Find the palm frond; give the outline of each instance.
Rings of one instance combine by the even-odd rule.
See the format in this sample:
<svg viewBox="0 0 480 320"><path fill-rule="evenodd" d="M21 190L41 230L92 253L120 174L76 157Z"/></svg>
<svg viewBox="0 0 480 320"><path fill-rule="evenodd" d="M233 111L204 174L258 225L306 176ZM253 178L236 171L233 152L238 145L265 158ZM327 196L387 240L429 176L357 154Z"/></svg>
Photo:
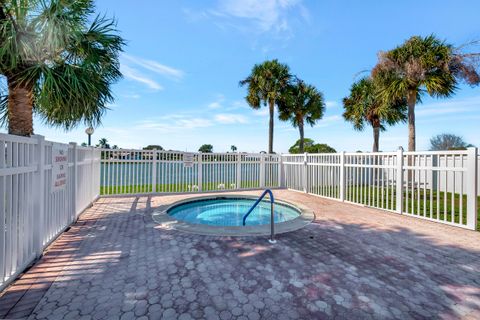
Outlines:
<svg viewBox="0 0 480 320"><path fill-rule="evenodd" d="M39 0L35 1L24 1L29 5L21 8L20 3L12 4L7 9L15 12L13 21L6 19L0 20L0 72L16 83L23 84L34 84L34 111L49 125L70 129L80 123L91 125L98 125L107 108L107 104L113 101L111 85L120 79L119 55L125 43L116 30L116 21L99 14L89 23L94 10L94 0ZM18 15L22 15L21 22Z"/></svg>
<svg viewBox="0 0 480 320"><path fill-rule="evenodd" d="M388 100L383 98L384 91L379 93L378 83L370 77L364 77L352 85L349 96L343 99L344 111L343 115L344 119L352 123L355 130L363 131L367 123L373 127L378 127L383 131L386 125L393 125L397 123L406 121L406 116L407 108L405 99L396 96L394 101L390 95ZM388 86L382 90L389 90Z"/></svg>
<svg viewBox="0 0 480 320"><path fill-rule="evenodd" d="M249 76L239 82L239 86L248 86L247 91L247 95L245 98L247 102L252 108L257 109L271 101L277 102L286 86L290 83L292 76L287 65L281 63L276 60L262 62L264 63L254 65Z"/></svg>
<svg viewBox="0 0 480 320"><path fill-rule="evenodd" d="M454 94L460 81L464 81L472 85L480 84L480 76L478 72L478 64L472 63L472 56L462 55L451 45L433 35L424 37L418 36L412 37L401 45L387 52L382 52L379 56L379 61L372 72L372 76L380 85L379 95L386 101L402 99L412 92L416 93L420 99L422 94L426 93L433 97L448 97Z"/></svg>
<svg viewBox="0 0 480 320"><path fill-rule="evenodd" d="M308 85L301 80L297 78L295 82L287 86L277 101L279 112L279 120L286 121L290 120L293 126L296 127L301 123L305 122L311 126L312 126L323 117L325 110L325 104L323 94L312 85Z"/></svg>

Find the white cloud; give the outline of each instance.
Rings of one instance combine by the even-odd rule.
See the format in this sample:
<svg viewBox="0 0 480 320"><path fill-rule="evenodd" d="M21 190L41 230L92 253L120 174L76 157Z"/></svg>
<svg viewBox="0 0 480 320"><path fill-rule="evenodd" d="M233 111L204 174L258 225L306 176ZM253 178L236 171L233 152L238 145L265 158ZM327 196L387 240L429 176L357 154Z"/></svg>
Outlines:
<svg viewBox="0 0 480 320"><path fill-rule="evenodd" d="M218 109L222 107L221 103L217 101L213 102L209 104L208 103L208 108L211 109Z"/></svg>
<svg viewBox="0 0 480 320"><path fill-rule="evenodd" d="M258 116L268 116L269 114L269 108L265 107L263 107L259 109L253 109L254 114L256 114Z"/></svg>
<svg viewBox="0 0 480 320"><path fill-rule="evenodd" d="M324 117L320 120L319 120L315 126L318 127L326 127L339 122L343 122L343 117L340 115L333 115Z"/></svg>
<svg viewBox="0 0 480 320"><path fill-rule="evenodd" d="M336 108L340 106L340 103L338 101L334 101L332 100L330 101L326 101L325 104L327 108Z"/></svg>
<svg viewBox="0 0 480 320"><path fill-rule="evenodd" d="M248 118L243 115L239 114L223 113L225 114L217 114L214 118L218 123L225 124L236 124L234 123L244 124L248 122Z"/></svg>
<svg viewBox="0 0 480 320"><path fill-rule="evenodd" d="M228 112L236 110L252 110L248 104L243 100L233 100L233 101L226 99L224 95L220 94L219 94L216 99L207 105L208 110L209 109L221 109Z"/></svg>
<svg viewBox="0 0 480 320"><path fill-rule="evenodd" d="M148 130L159 131L163 133L171 133L210 127L217 125L232 124L244 124L248 123L248 119L245 115L230 113L222 113L207 117L198 116L194 113L183 113L179 114L168 114L163 116L152 118L152 117L138 122L133 126L133 130Z"/></svg>
<svg viewBox="0 0 480 320"><path fill-rule="evenodd" d="M246 102L244 101L246 100L235 100L237 101L233 101L232 104L231 109L238 109L242 108L246 109L250 108Z"/></svg>
<svg viewBox="0 0 480 320"><path fill-rule="evenodd" d="M208 104L207 107L210 109L219 109L223 107L223 103L225 100L225 98L223 94L218 94L216 100Z"/></svg>
<svg viewBox="0 0 480 320"><path fill-rule="evenodd" d="M204 118L197 118L179 115L170 115L172 116L163 117L157 121L153 120L147 120L141 121L133 128L138 129L146 129L164 132L175 132L192 129L209 127L213 125L212 121L208 119Z"/></svg>
<svg viewBox="0 0 480 320"><path fill-rule="evenodd" d="M204 19L208 19L208 14L206 11L192 10L194 9L184 8L182 10L185 16L189 22L195 22L200 21Z"/></svg>
<svg viewBox="0 0 480 320"><path fill-rule="evenodd" d="M294 127L290 124L291 125L282 125L276 126L276 129L280 130L278 131L289 132L294 131L298 131L298 129Z"/></svg>
<svg viewBox="0 0 480 320"><path fill-rule="evenodd" d="M125 54L122 54L122 59L126 60L139 66L145 69L152 71L156 73L167 77L171 79L178 80L182 79L184 75L183 71L160 63L152 60L145 59L138 57Z"/></svg>
<svg viewBox="0 0 480 320"><path fill-rule="evenodd" d="M428 117L428 118L450 114L466 113L471 112L476 112L478 109L478 105L480 105L480 96L461 99L457 99L438 101L427 103L423 105L421 104L417 104L415 109L416 116L421 117Z"/></svg>
<svg viewBox="0 0 480 320"><path fill-rule="evenodd" d="M217 5L213 8L203 11L187 9L182 10L188 21L193 22L197 22L201 20L211 20L213 24L222 30L227 31L233 29L239 31L244 34L249 34L259 35L269 33L269 36L275 35L277 39L287 40L293 35L292 28L293 22L310 22L310 14L307 8L302 4L302 0L217 0Z"/></svg>
<svg viewBox="0 0 480 320"><path fill-rule="evenodd" d="M467 108L459 106L457 107L435 108L436 107L430 108L432 107L426 108L418 108L415 113L417 117L427 117L438 116L448 114L465 113L463 112L474 111Z"/></svg>
<svg viewBox="0 0 480 320"><path fill-rule="evenodd" d="M179 119L177 122L180 126L181 127L189 129L198 128L208 127L212 125L211 121L207 119L199 118L195 118L191 119Z"/></svg>
<svg viewBox="0 0 480 320"><path fill-rule="evenodd" d="M160 90L164 90L162 86L152 79L148 77L136 69L128 66L129 65L122 64L121 67L121 71L124 77L131 80L141 83L156 91Z"/></svg>
<svg viewBox="0 0 480 320"><path fill-rule="evenodd" d="M289 29L288 14L291 9L296 7L301 9L301 15L304 17L308 15L307 11L301 4L301 0L264 0L260 1L256 0L225 0L220 2L219 8L211 12L219 16L237 18L252 21L262 32L275 31L285 31Z"/></svg>
<svg viewBox="0 0 480 320"><path fill-rule="evenodd" d="M130 94L123 94L122 97L132 99L138 99L142 97L138 94L134 93Z"/></svg>

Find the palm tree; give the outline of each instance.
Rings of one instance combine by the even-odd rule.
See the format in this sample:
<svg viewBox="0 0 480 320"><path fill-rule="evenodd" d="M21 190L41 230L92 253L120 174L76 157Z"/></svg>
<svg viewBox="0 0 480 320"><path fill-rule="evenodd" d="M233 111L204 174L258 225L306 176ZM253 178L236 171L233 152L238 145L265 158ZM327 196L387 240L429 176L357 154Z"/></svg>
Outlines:
<svg viewBox="0 0 480 320"><path fill-rule="evenodd" d="M274 112L275 105L290 81L291 77L289 67L285 64L280 63L275 59L270 61L266 61L260 64L254 65L249 76L240 82L240 86L248 85L248 93L246 97L247 103L254 109L259 109L262 105L269 107L269 143L268 152L273 153Z"/></svg>
<svg viewBox="0 0 480 320"><path fill-rule="evenodd" d="M380 53L378 65L373 69L372 74L381 84L380 96L386 101L394 101L400 99L406 99L408 107L408 116L409 136L408 151L415 151L416 147L415 130L415 105L425 93L433 97L449 97L453 95L458 84L462 80L471 85L477 85L480 81L480 76L476 69L476 59L479 54L461 53L463 47L457 48L438 39L433 35L425 37L413 36L403 44L389 51Z"/></svg>
<svg viewBox="0 0 480 320"><path fill-rule="evenodd" d="M97 146L98 147L105 149L110 149L110 146L107 139L105 138L101 138L98 143Z"/></svg>
<svg viewBox="0 0 480 320"><path fill-rule="evenodd" d="M231 149L232 152L236 152L237 151L237 147L235 145L231 145L230 149Z"/></svg>
<svg viewBox="0 0 480 320"><path fill-rule="evenodd" d="M377 86L374 80L369 77L364 77L352 85L350 89L350 96L343 98L343 103L345 111L343 115L346 121L352 122L355 129L362 131L368 123L373 129L373 133L374 141L372 151L379 152L379 139L380 131L385 131L385 125L393 125L401 121L405 122L407 109L406 103L403 99L395 103L385 103L379 98Z"/></svg>
<svg viewBox="0 0 480 320"><path fill-rule="evenodd" d="M99 124L108 104L114 100L109 87L120 78L118 55L122 49L124 42L117 34L114 21L101 16L92 19L90 15L93 9L93 0L68 0L16 1L0 1L0 73L7 79L8 89L0 93L0 114L3 125L8 125L9 134L29 136L33 133L32 113L39 114L46 124L69 129L82 122L90 126Z"/></svg>
<svg viewBox="0 0 480 320"><path fill-rule="evenodd" d="M290 120L293 126L299 129L300 136L299 145L299 152L304 153L304 127L305 123L313 126L316 122L322 118L325 110L325 106L323 94L312 85L304 84L306 83L297 78L295 82L287 86L285 93L279 98L279 120L286 121Z"/></svg>

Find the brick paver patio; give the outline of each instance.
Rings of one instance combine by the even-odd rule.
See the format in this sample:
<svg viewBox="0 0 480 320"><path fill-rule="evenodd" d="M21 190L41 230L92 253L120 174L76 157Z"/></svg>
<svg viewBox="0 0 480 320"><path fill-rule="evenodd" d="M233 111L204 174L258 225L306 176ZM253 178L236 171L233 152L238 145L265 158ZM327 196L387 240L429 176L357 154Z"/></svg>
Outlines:
<svg viewBox="0 0 480 320"><path fill-rule="evenodd" d="M0 318L63 319L318 319L326 318L359 319L461 318L480 319L480 233L468 231L385 212L341 203L290 191L275 191L277 198L300 203L314 210L317 220L303 229L278 236L278 244L271 246L265 237L235 238L193 235L160 228L150 219L151 208L170 203L185 196L102 198L51 246L43 258L4 293L0 300Z"/></svg>

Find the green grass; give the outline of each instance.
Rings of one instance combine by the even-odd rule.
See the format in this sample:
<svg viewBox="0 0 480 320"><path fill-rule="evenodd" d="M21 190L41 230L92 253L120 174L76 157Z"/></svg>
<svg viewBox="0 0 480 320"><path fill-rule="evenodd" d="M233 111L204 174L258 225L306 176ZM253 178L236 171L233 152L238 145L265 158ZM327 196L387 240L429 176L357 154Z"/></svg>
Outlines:
<svg viewBox="0 0 480 320"><path fill-rule="evenodd" d="M462 224L466 225L467 203L467 196L463 195L461 199L459 193L441 192L419 189L412 190L404 190L403 201L404 212L407 212L413 215L429 218L436 220L444 220L455 223L460 223L460 217L462 217ZM396 211L396 189L393 187L385 187L367 186L363 187L359 186L350 186L345 191L345 200L352 202L383 209ZM339 199L339 189L337 185L330 187L310 187L309 192L315 194ZM478 211L477 230L480 230L480 197L477 197ZM420 206L417 204L420 197Z"/></svg>
<svg viewBox="0 0 480 320"><path fill-rule="evenodd" d="M462 218L462 224L466 224L467 208L467 195L461 197L459 193L445 192L440 192L421 189L410 190L404 190L403 201L403 205L404 211L413 215L425 217L437 220L444 220L455 223L459 223ZM351 187L346 189L346 200L370 206L391 210L396 210L396 192L395 188L379 187L372 186L370 187ZM477 230L480 230L480 197L477 197L478 211Z"/></svg>

